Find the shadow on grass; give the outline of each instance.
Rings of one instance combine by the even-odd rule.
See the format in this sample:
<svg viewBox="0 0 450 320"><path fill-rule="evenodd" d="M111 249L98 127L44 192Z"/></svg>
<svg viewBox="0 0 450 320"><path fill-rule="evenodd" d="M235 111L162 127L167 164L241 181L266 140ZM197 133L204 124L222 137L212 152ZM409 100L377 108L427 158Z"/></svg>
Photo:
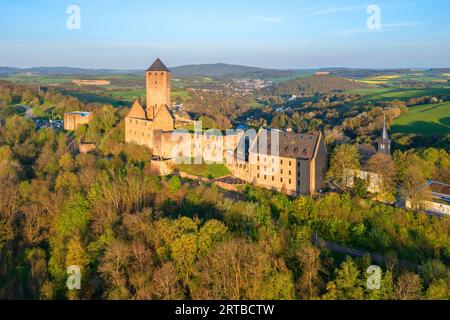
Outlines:
<svg viewBox="0 0 450 320"><path fill-rule="evenodd" d="M440 123L435 122L417 121L411 123L407 125L402 125L396 124L392 126L392 131L396 133L420 134L430 134L428 135L437 134L450 134L450 118L449 117L440 119Z"/></svg>

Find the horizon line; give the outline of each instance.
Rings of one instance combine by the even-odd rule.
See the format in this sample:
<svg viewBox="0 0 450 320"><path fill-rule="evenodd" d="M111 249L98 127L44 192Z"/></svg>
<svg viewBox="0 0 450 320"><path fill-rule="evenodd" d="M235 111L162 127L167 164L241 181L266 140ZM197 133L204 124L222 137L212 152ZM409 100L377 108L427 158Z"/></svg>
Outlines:
<svg viewBox="0 0 450 320"><path fill-rule="evenodd" d="M450 66L440 66L436 67L432 66L420 66L404 67L384 66L380 67L360 66L355 67L353 66L324 66L301 68L303 67L295 67L283 68L260 66L256 66L241 64L237 64L221 62L214 63L198 63L178 65L167 67L171 69L189 66L202 66L223 65L243 67L256 68L269 70L284 71L314 70L323 69L338 69L383 70L400 70L404 69L413 70L445 69L450 69ZM107 71L134 72L145 71L146 67L141 68L143 69L135 68L122 68L100 67L83 67L63 65L64 66L29 66L25 67L0 65L0 68L6 68L22 70L43 68L54 69L61 68L74 69L98 71L106 70Z"/></svg>

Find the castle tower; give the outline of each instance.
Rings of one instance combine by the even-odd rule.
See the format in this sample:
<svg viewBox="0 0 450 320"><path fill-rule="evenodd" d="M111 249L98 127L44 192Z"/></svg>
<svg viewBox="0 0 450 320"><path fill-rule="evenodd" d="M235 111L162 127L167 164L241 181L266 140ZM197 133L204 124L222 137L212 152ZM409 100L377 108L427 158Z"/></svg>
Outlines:
<svg viewBox="0 0 450 320"><path fill-rule="evenodd" d="M161 106L171 107L171 74L170 70L166 67L162 61L158 58L146 72L146 107L148 120L149 119L153 120L158 112L158 111Z"/></svg>
<svg viewBox="0 0 450 320"><path fill-rule="evenodd" d="M384 116L384 121L383 125L382 134L381 138L378 143L378 151L379 153L383 153L387 155L391 155L391 141L389 138L388 133L386 120L386 116Z"/></svg>

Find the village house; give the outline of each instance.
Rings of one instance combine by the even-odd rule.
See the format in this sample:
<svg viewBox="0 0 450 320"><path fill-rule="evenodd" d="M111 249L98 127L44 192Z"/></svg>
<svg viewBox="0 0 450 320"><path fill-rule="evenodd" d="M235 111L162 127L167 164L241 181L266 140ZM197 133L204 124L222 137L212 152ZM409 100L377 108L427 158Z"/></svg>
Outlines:
<svg viewBox="0 0 450 320"><path fill-rule="evenodd" d="M64 113L64 129L68 131L75 131L77 130L79 126L89 124L92 120L94 115L90 112L75 111L77 112L70 112Z"/></svg>
<svg viewBox="0 0 450 320"><path fill-rule="evenodd" d="M420 205L420 209L433 214L444 215L450 215L450 185L441 182L430 180L427 184L430 191L431 201L423 201ZM405 202L405 207L409 209L414 209L412 203L408 198Z"/></svg>

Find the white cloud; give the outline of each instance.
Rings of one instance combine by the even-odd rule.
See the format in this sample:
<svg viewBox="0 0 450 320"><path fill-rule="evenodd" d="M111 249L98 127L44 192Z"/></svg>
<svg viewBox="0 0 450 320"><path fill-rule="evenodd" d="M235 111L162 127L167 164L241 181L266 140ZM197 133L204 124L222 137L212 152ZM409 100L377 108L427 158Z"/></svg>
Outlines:
<svg viewBox="0 0 450 320"><path fill-rule="evenodd" d="M312 10L306 13L311 16L320 15L322 15L331 14L341 12L355 11L362 10L366 10L367 6L349 6L347 7L328 7Z"/></svg>
<svg viewBox="0 0 450 320"><path fill-rule="evenodd" d="M403 28L410 28L420 26L422 25L422 23L416 22L400 22L396 23L381 24L381 29L377 30L371 30L367 28L358 28L343 30L339 30L332 32L332 34L339 35L350 35L364 33L374 32L391 31Z"/></svg>

